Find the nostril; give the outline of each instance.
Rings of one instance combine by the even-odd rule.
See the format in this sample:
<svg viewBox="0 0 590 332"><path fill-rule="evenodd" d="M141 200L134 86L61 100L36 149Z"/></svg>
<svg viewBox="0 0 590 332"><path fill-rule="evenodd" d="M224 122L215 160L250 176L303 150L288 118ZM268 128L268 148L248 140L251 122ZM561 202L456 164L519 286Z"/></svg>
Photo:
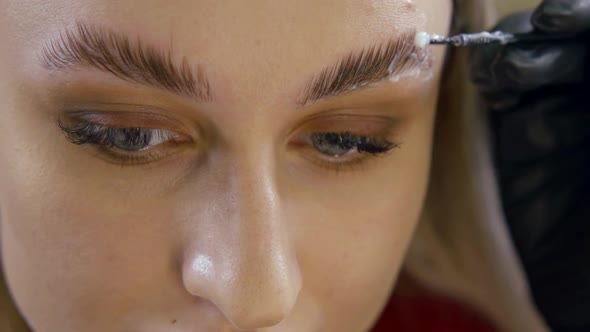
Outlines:
<svg viewBox="0 0 590 332"><path fill-rule="evenodd" d="M270 327L276 325L280 323L288 317L290 310L276 310L264 312L257 312L249 310L228 315L229 320L234 326L236 328L240 330L253 330L266 327Z"/></svg>
<svg viewBox="0 0 590 332"><path fill-rule="evenodd" d="M231 299L227 306L223 306L226 317L236 328L243 330L257 329L276 325L288 318L296 304L301 288L301 280L298 274L294 274L278 283L274 287L267 283L262 287L249 287L248 295L239 292L248 289L245 287L233 293L228 299Z"/></svg>
<svg viewBox="0 0 590 332"><path fill-rule="evenodd" d="M280 320L270 320L262 321L255 319L249 318L245 318L245 319L238 321L232 322L233 325L238 329L242 331L253 330L257 329L258 328L270 327L275 325L279 323L282 319Z"/></svg>

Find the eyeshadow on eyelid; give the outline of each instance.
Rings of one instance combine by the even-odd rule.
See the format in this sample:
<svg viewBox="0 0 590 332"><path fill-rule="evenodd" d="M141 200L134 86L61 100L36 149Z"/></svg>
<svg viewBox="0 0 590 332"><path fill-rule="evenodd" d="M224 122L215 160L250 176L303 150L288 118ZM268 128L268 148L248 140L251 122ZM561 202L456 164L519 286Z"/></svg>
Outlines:
<svg viewBox="0 0 590 332"><path fill-rule="evenodd" d="M333 131L346 131L353 130L358 132L373 133L380 133L390 131L395 126L397 122L391 118L381 117L355 116L353 115L336 115L332 116L328 116L311 119L306 122L301 126L304 131L324 131L328 130Z"/></svg>
<svg viewBox="0 0 590 332"><path fill-rule="evenodd" d="M154 128L160 128L182 132L192 132L190 129L174 118L153 112L137 111L114 111L98 110L102 107L94 106L98 109L88 108L83 110L67 111L60 115L60 120L67 123L72 122L87 122L96 125L100 125L115 128L127 128L131 127Z"/></svg>

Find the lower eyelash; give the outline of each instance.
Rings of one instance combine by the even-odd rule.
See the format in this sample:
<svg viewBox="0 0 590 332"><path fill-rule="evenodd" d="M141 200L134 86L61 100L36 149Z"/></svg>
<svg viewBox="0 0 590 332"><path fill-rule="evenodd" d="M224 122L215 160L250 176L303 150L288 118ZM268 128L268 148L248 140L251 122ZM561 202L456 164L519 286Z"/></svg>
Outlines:
<svg viewBox="0 0 590 332"><path fill-rule="evenodd" d="M139 165L147 163L159 159L158 154L150 151L143 152L139 154L124 154L115 152L111 149L101 146L99 148L101 154L106 154L108 157L108 161L113 162L120 165L121 167L133 165Z"/></svg>

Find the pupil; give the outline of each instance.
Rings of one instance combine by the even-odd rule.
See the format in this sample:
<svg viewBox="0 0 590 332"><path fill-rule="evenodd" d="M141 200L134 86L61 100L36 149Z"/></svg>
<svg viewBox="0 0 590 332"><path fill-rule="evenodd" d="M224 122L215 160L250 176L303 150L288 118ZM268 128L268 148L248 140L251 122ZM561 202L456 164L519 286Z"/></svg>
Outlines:
<svg viewBox="0 0 590 332"><path fill-rule="evenodd" d="M148 130L144 130L141 128L123 128L115 131L113 145L118 148L123 150L134 151L140 150L148 146L151 139L151 132Z"/></svg>

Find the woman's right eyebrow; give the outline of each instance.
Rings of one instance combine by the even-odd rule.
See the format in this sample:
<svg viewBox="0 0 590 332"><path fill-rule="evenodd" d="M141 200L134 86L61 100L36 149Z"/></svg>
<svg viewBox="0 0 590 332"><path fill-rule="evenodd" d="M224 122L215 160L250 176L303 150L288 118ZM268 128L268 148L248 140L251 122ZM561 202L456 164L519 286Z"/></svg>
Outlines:
<svg viewBox="0 0 590 332"><path fill-rule="evenodd" d="M169 50L167 54L152 46L146 45L138 38L136 43L132 43L126 35L118 34L113 31L93 26L76 21L75 29L62 31L59 37L46 42L40 53L40 60L43 67L48 70L56 70L73 69L79 67L89 67L110 73L122 79L153 87L161 88L180 95L188 96L200 102L212 101L212 97L210 85L200 66L194 66L193 70L184 56L181 65L177 66L172 60L172 56Z"/></svg>

